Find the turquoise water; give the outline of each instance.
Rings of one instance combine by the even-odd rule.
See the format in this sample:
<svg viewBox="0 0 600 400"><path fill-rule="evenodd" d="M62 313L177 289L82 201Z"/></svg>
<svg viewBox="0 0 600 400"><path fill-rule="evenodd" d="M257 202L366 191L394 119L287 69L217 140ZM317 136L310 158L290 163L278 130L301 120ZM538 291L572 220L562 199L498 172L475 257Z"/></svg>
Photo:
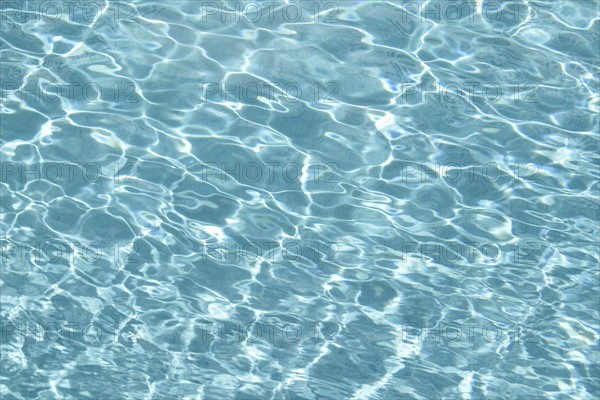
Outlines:
<svg viewBox="0 0 600 400"><path fill-rule="evenodd" d="M280 1L266 2L190 0L107 2L1 0L0 80L1 156L1 323L0 394L2 399L384 399L595 399L600 396L599 183L598 141L600 17L597 1Z"/></svg>

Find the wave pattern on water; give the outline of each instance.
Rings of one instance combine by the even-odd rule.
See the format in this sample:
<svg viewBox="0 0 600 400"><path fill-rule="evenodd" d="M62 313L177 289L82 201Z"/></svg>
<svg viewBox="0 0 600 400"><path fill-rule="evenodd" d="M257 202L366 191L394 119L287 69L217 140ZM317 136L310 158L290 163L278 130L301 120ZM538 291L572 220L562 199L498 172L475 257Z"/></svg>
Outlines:
<svg viewBox="0 0 600 400"><path fill-rule="evenodd" d="M451 2L387 1L277 2L257 19L249 2L168 1L94 2L102 12L92 19L79 12L42 19L44 1L2 2L1 61L2 253L1 286L2 348L0 393L4 399L411 399L597 398L600 394L598 252L599 223L598 142L600 18L596 1L515 1L493 8L485 1L449 8ZM68 2L53 2L66 11Z"/></svg>

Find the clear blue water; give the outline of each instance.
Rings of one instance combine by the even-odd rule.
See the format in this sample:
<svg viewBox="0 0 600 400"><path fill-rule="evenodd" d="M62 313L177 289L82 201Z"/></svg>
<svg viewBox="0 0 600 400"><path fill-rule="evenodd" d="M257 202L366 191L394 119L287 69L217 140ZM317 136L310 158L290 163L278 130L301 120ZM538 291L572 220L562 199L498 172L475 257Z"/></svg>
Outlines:
<svg viewBox="0 0 600 400"><path fill-rule="evenodd" d="M171 0L167 1L89 2L1 0L1 109L1 324L0 395L3 400L18 399L596 399L600 395L599 252L599 78L600 18L597 0L549 1L342 1L262 2Z"/></svg>

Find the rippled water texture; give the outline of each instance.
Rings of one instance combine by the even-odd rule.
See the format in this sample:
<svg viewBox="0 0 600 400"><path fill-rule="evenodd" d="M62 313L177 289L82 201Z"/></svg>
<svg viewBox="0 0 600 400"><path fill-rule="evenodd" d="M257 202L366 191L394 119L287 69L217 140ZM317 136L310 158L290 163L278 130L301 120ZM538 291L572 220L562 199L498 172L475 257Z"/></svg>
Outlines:
<svg viewBox="0 0 600 400"><path fill-rule="evenodd" d="M599 397L599 165L598 140L600 19L597 0L557 1L317 1L259 3L184 0L115 2L2 1L1 51L1 312L2 324L0 394L3 399L587 399Z"/></svg>

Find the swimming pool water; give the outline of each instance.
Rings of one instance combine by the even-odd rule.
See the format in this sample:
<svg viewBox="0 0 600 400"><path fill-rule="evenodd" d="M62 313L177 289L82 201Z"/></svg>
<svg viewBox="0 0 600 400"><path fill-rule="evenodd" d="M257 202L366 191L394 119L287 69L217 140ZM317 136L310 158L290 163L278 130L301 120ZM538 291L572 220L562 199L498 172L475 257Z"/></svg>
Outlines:
<svg viewBox="0 0 600 400"><path fill-rule="evenodd" d="M0 77L1 234L0 305L1 326L0 391L1 399L220 399L595 399L600 396L599 183L599 79L600 15L597 0L261 1L66 1L1 0Z"/></svg>

